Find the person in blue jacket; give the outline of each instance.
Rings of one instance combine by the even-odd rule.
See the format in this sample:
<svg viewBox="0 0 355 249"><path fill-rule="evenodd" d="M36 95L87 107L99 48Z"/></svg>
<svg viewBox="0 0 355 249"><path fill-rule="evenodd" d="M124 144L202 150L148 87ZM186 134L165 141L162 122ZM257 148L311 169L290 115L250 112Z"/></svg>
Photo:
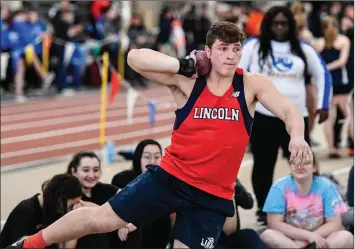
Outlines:
<svg viewBox="0 0 355 249"><path fill-rule="evenodd" d="M19 102L23 102L27 100L24 94L24 79L27 66L25 62L27 62L25 52L27 46L32 45L35 47L41 44L41 39L36 40L32 31L34 27L32 22L29 21L30 17L29 13L24 10L18 10L14 15L13 19L9 27L9 31L8 36L11 53L12 68L13 72L16 91L16 100ZM43 81L43 85L49 85L54 77L43 70L41 62L37 54L35 52L32 56L32 64L35 70Z"/></svg>

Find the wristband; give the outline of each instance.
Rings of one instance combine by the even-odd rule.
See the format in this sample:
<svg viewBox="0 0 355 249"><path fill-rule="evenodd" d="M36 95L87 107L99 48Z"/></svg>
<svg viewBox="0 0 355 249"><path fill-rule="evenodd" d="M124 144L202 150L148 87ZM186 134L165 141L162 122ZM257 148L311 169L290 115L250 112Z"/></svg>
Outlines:
<svg viewBox="0 0 355 249"><path fill-rule="evenodd" d="M178 59L180 64L180 67L177 73L178 74L188 77L191 77L196 73L195 68L195 63L193 59L191 58L187 59Z"/></svg>

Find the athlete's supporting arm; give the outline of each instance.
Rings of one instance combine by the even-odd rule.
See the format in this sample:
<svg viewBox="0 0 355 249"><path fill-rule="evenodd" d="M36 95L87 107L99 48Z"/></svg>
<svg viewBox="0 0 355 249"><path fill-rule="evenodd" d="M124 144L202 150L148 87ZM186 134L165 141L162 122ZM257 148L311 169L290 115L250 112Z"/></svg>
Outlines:
<svg viewBox="0 0 355 249"><path fill-rule="evenodd" d="M291 153L290 161L295 163L297 165L306 161L313 161L313 156L310 147L304 139L304 120L300 112L296 106L277 90L271 81L261 74L251 74L247 73L246 81L253 89L256 100L258 101L271 112L285 123L287 131L290 136L290 140L289 149Z"/></svg>
<svg viewBox="0 0 355 249"><path fill-rule="evenodd" d="M150 80L152 80L165 85L173 85L177 86L182 75L188 76L189 72L192 71L190 78L193 74L195 64L193 59L178 59L164 54L150 49L132 49L128 54L128 65L134 70L139 73L143 76Z"/></svg>

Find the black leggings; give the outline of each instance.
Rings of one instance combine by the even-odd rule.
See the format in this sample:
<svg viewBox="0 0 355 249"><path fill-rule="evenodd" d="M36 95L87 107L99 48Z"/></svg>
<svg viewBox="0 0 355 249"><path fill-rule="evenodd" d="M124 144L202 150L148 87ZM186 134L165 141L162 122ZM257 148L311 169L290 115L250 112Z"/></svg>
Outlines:
<svg viewBox="0 0 355 249"><path fill-rule="evenodd" d="M251 142L251 149L253 156L254 164L252 172L252 184L257 201L259 210L262 210L265 201L270 188L272 186L273 180L274 170L277 159L279 147L283 148L283 157L289 159L290 155L288 148L290 140L290 137L287 132L284 122L278 118L268 116L255 112L254 121L250 142ZM308 118L304 118L305 122L305 139L309 145L310 141L308 125Z"/></svg>

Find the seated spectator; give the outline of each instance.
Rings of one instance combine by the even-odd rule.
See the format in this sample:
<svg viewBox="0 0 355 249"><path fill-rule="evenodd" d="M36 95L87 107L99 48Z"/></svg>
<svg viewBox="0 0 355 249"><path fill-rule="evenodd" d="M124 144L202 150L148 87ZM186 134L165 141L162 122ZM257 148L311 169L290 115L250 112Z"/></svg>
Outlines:
<svg viewBox="0 0 355 249"><path fill-rule="evenodd" d="M70 211L73 210L74 206L80 202L82 193L80 183L75 177L65 174L60 174L55 176L45 184L44 189L42 194L38 193L31 198L21 201L11 212L0 234L0 247L4 248L15 242L20 238L26 235L33 234L50 225ZM76 248L76 240L55 245L59 248Z"/></svg>
<svg viewBox="0 0 355 249"><path fill-rule="evenodd" d="M311 243L316 243L317 248L353 248L353 236L350 232L343 230L341 222L341 216L347 209L345 204L333 184L326 178L315 175L315 166L311 163L303 163L299 165L291 164L291 176L283 177L273 184L268 194L263 210L267 215L268 225L268 229L263 232L261 237L267 245L273 248L299 248L308 246Z"/></svg>
<svg viewBox="0 0 355 249"><path fill-rule="evenodd" d="M132 225L130 230L126 227L119 230L119 235L123 243L121 247L126 248L130 247L143 248L165 248L169 241L169 236L171 228L171 224L169 215L166 215L157 220L152 224L142 228L137 228ZM132 181L139 175L147 170L146 166L152 164L159 165L162 155L162 150L160 144L153 140L148 139L140 142L137 146L134 155L132 169L121 172L115 175L112 180L112 184L120 188L123 188Z"/></svg>
<svg viewBox="0 0 355 249"><path fill-rule="evenodd" d="M354 234L354 167L353 165L349 173L348 184L348 186L346 194L346 198L348 205L350 208L347 212L342 215L342 223L345 228L353 234Z"/></svg>
<svg viewBox="0 0 355 249"><path fill-rule="evenodd" d="M146 166L152 163L159 165L162 155L162 150L160 144L154 140L148 139L140 142L135 149L132 161L132 168L128 170L123 171L115 175L112 180L112 184L116 186L122 190L127 184L133 180L139 175L147 170Z"/></svg>
<svg viewBox="0 0 355 249"><path fill-rule="evenodd" d="M102 174L101 165L100 160L96 154L92 152L80 152L74 155L67 168L67 173L76 177L80 182L83 195L82 197L83 205L94 206L102 205L108 201L113 196L118 192L118 188L112 185L99 182ZM117 230L108 234L96 234L85 236L79 239L77 244L77 248L109 248L107 247L115 248L118 241Z"/></svg>
<svg viewBox="0 0 355 249"><path fill-rule="evenodd" d="M250 229L240 229L240 218L238 210L238 205L245 209L252 209L254 201L250 193L248 193L241 183L237 179L235 186L235 194L234 198L235 204L235 215L232 217L228 217L224 225L223 230L218 242L217 248L250 248L259 249L268 248L265 244L254 230Z"/></svg>

